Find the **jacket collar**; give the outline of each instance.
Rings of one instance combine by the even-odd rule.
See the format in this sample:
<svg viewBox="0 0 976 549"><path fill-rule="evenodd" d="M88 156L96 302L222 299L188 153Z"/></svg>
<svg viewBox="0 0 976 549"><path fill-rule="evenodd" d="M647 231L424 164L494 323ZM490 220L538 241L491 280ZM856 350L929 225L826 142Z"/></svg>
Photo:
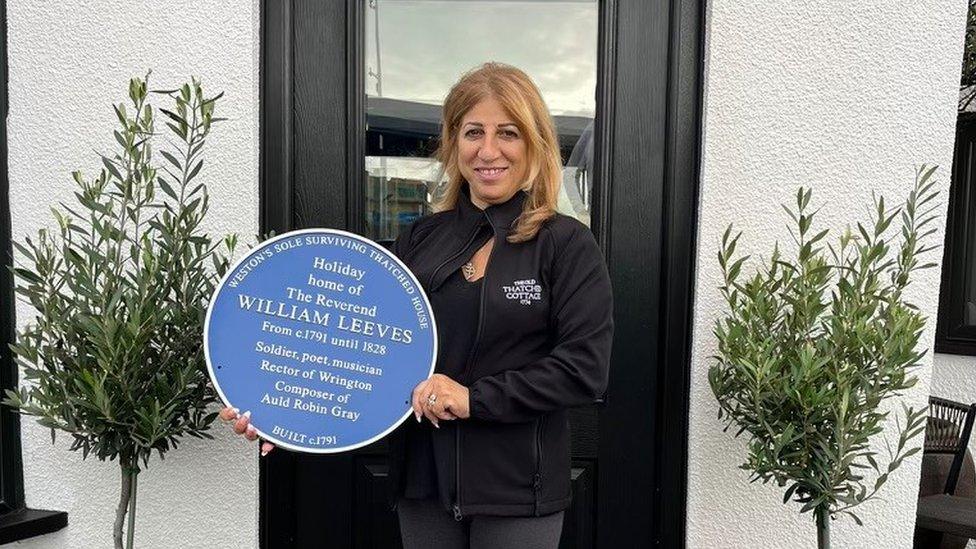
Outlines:
<svg viewBox="0 0 976 549"><path fill-rule="evenodd" d="M517 191L514 196L504 203L491 205L482 211L471 202L469 185L464 183L458 196L456 209L459 222L465 227L472 227L480 222L487 221L496 233L506 234L512 227L516 219L520 216L527 193L522 190Z"/></svg>

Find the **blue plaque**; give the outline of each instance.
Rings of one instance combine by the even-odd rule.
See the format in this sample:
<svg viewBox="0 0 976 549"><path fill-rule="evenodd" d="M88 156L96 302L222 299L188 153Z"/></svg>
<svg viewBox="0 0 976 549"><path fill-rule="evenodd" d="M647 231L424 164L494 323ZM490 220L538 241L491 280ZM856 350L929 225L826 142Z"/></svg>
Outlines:
<svg viewBox="0 0 976 549"><path fill-rule="evenodd" d="M285 448L312 453L334 453L358 448L382 438L411 414L410 401L412 388L433 373L437 346L435 323L428 299L411 271L397 258L375 242L343 230L311 229L286 233L262 243L236 262L219 284L207 312L204 337L205 354L210 375L224 403L248 411L259 436Z"/></svg>

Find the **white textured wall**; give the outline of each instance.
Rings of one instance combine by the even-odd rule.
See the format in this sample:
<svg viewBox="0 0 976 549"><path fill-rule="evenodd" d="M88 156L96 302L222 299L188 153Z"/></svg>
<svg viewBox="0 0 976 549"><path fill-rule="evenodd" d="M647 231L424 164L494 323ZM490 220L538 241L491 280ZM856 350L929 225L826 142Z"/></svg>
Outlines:
<svg viewBox="0 0 976 549"><path fill-rule="evenodd" d="M68 172L79 168L94 174L99 164L95 151L110 151L116 145L111 132L117 122L111 104L127 100L127 80L152 68L151 89L174 87L194 75L202 78L205 92L226 91L217 106L218 115L231 118L214 129L205 154L207 164L199 177L204 178L211 192L210 230L240 233L245 243L257 232L259 9L257 0L133 2L66 0L47 2L12 0L7 2L9 36L9 156L13 235L18 239L50 220L49 205L69 199L74 188ZM154 458L139 480L136 546L147 548L257 548L257 452L218 423L216 441L189 440L162 462ZM111 531L119 486L118 464L82 460L80 453L68 452L66 437L52 447L48 431L25 417L22 422L25 488L27 502L30 507L68 511L68 528L18 544L26 549L112 547ZM31 311L20 303L16 312L22 322Z"/></svg>
<svg viewBox="0 0 976 549"><path fill-rule="evenodd" d="M732 222L745 232L740 242L741 252L769 254L774 241L789 242L780 203L788 203L800 184L814 187L814 204L824 206L818 217L818 227L840 227L865 215L872 191L882 192L890 201L903 198L913 182L915 165L938 162L941 188L946 190L951 159L965 19L966 1L920 0L912 3L868 0L857 2L744 2L713 0L708 3L704 139L692 378L687 542L689 547L816 547L815 528L810 514L799 516L797 504L783 505L780 489L748 483L747 473L737 468L745 457L745 441L721 432L716 403L706 380L716 342L711 329L724 304L716 288L722 280L715 256L725 224ZM866 504L860 511L864 528L845 518L832 523L836 547L911 548L920 458L909 459L883 489L886 502ZM917 275L909 296L931 320L922 340L927 348L933 343L940 270L932 268ZM932 355L927 356L916 388L905 398L910 404L923 405L929 392ZM941 242L941 231L932 241Z"/></svg>

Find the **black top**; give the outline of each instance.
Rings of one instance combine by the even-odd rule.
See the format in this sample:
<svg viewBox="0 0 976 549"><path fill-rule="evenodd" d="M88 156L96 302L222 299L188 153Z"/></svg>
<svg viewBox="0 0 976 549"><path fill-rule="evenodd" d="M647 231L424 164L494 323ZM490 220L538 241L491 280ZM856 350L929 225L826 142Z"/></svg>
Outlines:
<svg viewBox="0 0 976 549"><path fill-rule="evenodd" d="M480 289L479 315L469 314L467 322L478 322L475 338L463 362L441 361L442 373L468 387L470 418L442 423L441 429L430 429L438 492L446 487L454 497L450 502L453 516L541 516L569 508L571 496L569 408L591 404L606 390L613 328L612 290L603 255L591 231L577 220L558 213L543 223L534 239L516 242L507 240L528 196L522 190L506 202L478 209L465 191L459 194L456 207L420 218L401 232L391 249L415 275L427 294L438 326L453 339L461 333L446 321L459 311L457 301L444 298L446 283L491 235L495 239L490 261ZM405 493L407 427L419 427L415 421L406 421L389 439L388 504L393 505Z"/></svg>
<svg viewBox="0 0 976 549"><path fill-rule="evenodd" d="M404 497L412 499L434 498L435 493L448 508L452 499L454 474L452 461L439 463L434 459L433 443L449 443L456 425L454 421L440 421L437 434L431 422L424 417L419 425L414 418L406 420L410 425L407 442L405 489ZM451 306L443 309L446 314L437 316L438 344L438 357L434 373L442 373L446 364L462 365L467 362L476 334L483 277L473 282L468 282L457 268L450 276L437 299L450 302Z"/></svg>

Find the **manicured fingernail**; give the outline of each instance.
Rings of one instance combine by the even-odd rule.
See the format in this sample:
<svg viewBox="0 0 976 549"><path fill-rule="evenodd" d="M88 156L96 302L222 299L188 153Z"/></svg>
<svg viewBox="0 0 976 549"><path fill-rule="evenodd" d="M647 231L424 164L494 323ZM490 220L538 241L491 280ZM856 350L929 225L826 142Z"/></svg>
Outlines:
<svg viewBox="0 0 976 549"><path fill-rule="evenodd" d="M416 420L419 424L421 421L421 416L418 412L417 414L415 414Z"/></svg>
<svg viewBox="0 0 976 549"><path fill-rule="evenodd" d="M438 428L439 430L439 424L437 422L433 422L433 426L434 424L435 428Z"/></svg>
<svg viewBox="0 0 976 549"><path fill-rule="evenodd" d="M243 417L249 418L251 415L251 410L250 412L249 410L244 412Z"/></svg>
<svg viewBox="0 0 976 549"><path fill-rule="evenodd" d="M256 430L253 425L248 425L247 429L246 430L248 434L252 434L256 433Z"/></svg>
<svg viewBox="0 0 976 549"><path fill-rule="evenodd" d="M267 455L268 454L268 450L266 450L262 449L260 455L263 457Z"/></svg>

